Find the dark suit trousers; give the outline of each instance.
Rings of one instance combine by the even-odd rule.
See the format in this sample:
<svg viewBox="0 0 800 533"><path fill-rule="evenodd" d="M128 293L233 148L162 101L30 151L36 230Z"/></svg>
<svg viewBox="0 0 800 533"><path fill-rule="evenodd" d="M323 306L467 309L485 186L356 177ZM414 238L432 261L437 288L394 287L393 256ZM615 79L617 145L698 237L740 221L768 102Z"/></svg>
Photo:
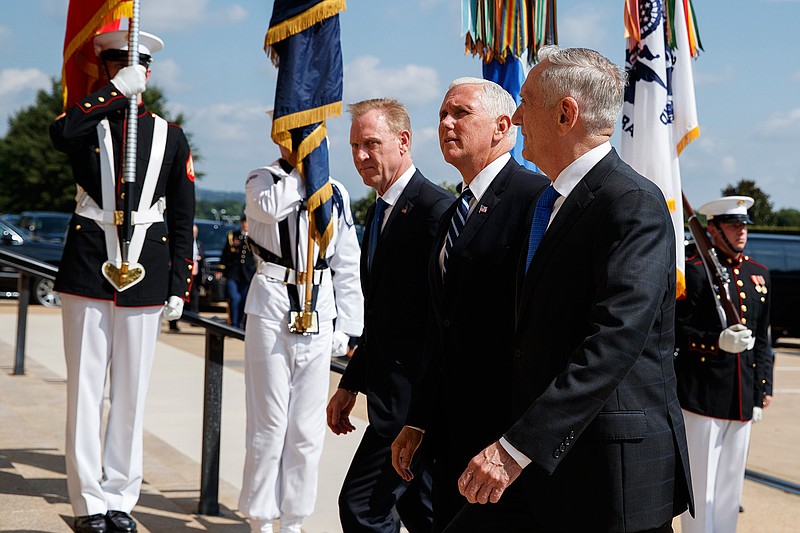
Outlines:
<svg viewBox="0 0 800 533"><path fill-rule="evenodd" d="M394 440L382 437L369 425L355 454L343 484L339 498L339 514L344 533L361 532L374 532L397 533L400 528L400 519L410 533L429 533L433 521L431 501L431 476L420 457L416 456L412 469L415 476L411 483L407 483L396 473L391 463L391 445ZM425 451L421 449L418 454Z"/></svg>
<svg viewBox="0 0 800 533"><path fill-rule="evenodd" d="M549 527L540 523L520 486L512 484L504 493L499 502L495 504L466 504L444 531L444 533L492 533L496 532L511 533L603 533L607 530L601 528L593 529L584 527L579 530L561 529ZM674 533L670 522L660 527L634 533ZM581 509L575 508L575 513L582 513Z"/></svg>

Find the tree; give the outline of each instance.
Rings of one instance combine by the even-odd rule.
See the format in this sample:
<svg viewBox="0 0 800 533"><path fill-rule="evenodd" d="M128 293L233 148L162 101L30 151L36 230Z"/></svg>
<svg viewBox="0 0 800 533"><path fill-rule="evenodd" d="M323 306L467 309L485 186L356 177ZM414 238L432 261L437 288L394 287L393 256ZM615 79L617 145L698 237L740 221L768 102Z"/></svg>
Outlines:
<svg viewBox="0 0 800 533"><path fill-rule="evenodd" d="M760 189L753 180L742 179L734 186L730 185L722 190L723 196L739 195L752 197L754 200L754 205L748 211L754 225L763 226L776 226L776 216L773 210L773 204L769 200L769 196Z"/></svg>
<svg viewBox="0 0 800 533"><path fill-rule="evenodd" d="M8 133L0 141L0 212L16 213L25 210L51 210L67 212L74 209L75 186L69 160L65 154L54 149L49 138L49 125L62 111L62 98L60 82L53 79L50 91L40 90L36 96L36 103L19 111L10 118ZM162 92L157 86L149 85L144 95L145 103L150 110L179 125L185 120L181 113L172 120L166 110L166 100ZM199 159L194 151L195 159Z"/></svg>
<svg viewBox="0 0 800 533"><path fill-rule="evenodd" d="M800 210L788 208L784 208L775 213L776 225L780 227L789 227L800 228Z"/></svg>

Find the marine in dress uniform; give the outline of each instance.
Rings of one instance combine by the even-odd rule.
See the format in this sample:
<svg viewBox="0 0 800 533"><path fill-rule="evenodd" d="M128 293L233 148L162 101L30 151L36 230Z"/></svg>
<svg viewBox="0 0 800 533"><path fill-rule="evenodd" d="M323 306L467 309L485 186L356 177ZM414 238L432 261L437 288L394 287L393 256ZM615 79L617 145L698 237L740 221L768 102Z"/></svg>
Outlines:
<svg viewBox="0 0 800 533"><path fill-rule="evenodd" d="M246 181L246 214L249 225L248 243L257 257L257 270L252 280L245 304L246 322L245 332L246 436L246 454L239 510L247 517L254 532L272 532L272 521L280 518L280 532L299 533L302 520L313 512L316 497L319 463L325 431L325 408L328 396L330 356L345 354L350 337L360 337L363 327L363 298L361 294L359 267L360 250L349 206L349 196L341 184L331 179L335 191L332 215L333 235L322 260L318 259L310 276L313 280L318 333L307 335L291 332L289 325L291 311L302 310L305 287L298 283L298 272L305 272L308 237L308 212L305 207L306 195L303 177L284 158L251 172Z"/></svg>
<svg viewBox="0 0 800 533"><path fill-rule="evenodd" d="M676 305L676 333L677 355L675 361L678 394L686 423L696 514L694 520L687 513L682 516L681 526L684 533L719 533L735 531L737 522L752 420L771 399L773 356L768 332L770 295L769 271L743 252L747 237L746 225L751 223L747 210L754 203L750 197L732 196L712 201L700 207L697 212L706 215L714 249L730 278L730 296L738 308L742 324L724 328L715 303L716 297L710 286L700 255L690 255L686 260L686 294Z"/></svg>
<svg viewBox="0 0 800 533"><path fill-rule="evenodd" d="M130 190L132 234L128 257L132 277L143 269L145 275L126 285L112 275L120 266L121 165L128 99L144 91L151 55L164 46L160 38L140 32L140 65L127 67L127 30L98 35L93 42L102 62L101 69L111 81L70 108L49 127L53 146L69 155L78 191L55 289L62 293L63 336L67 368L67 408L66 465L68 492L76 517L76 532L136 531L136 524L128 515L138 500L141 485L144 402L162 313L169 319L179 318L190 293L192 265L192 224L194 212L194 173L189 145L181 129L146 110L139 95L138 136L136 180ZM101 431L107 373L110 403L105 435Z"/></svg>
<svg viewBox="0 0 800 533"><path fill-rule="evenodd" d="M218 271L224 275L226 282L225 288L228 299L229 323L240 328L244 328L244 306L250 283L256 268L252 253L247 242L247 220L243 217L241 229L237 232L232 231L228 233L226 245L223 249Z"/></svg>

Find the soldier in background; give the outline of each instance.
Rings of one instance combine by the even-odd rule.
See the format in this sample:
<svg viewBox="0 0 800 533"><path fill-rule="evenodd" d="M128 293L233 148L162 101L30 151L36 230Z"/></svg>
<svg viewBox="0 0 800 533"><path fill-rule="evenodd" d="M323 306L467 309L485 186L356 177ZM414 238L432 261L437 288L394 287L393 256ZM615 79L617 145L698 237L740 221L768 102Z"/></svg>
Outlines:
<svg viewBox="0 0 800 533"><path fill-rule="evenodd" d="M256 268L252 253L247 241L247 218L243 215L239 231L229 231L226 244L222 251L221 259L217 270L226 280L225 288L228 304L229 323L235 327L244 328L245 317L244 308L247 293Z"/></svg>
<svg viewBox="0 0 800 533"><path fill-rule="evenodd" d="M683 533L719 533L735 531L736 527L750 438L751 422L760 419L762 409L771 403L773 356L768 332L770 288L768 269L743 253L747 240L747 225L752 223L746 211L755 202L748 196L730 196L708 202L697 210L708 219L707 228L718 257L730 278L730 295L739 312L742 322L723 329L717 308L716 297L710 285L700 255L693 255L686 258L686 293L676 306L676 342L678 349L675 361L678 395L685 419L695 505L695 519L685 513L680 520Z"/></svg>

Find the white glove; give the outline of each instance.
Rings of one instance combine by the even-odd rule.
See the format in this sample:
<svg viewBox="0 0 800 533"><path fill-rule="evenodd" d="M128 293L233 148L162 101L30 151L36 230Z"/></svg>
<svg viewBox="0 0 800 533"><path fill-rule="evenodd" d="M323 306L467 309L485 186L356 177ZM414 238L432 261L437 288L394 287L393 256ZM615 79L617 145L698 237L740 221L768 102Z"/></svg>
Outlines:
<svg viewBox="0 0 800 533"><path fill-rule="evenodd" d="M755 343L755 339L752 334L751 330L740 324L735 324L723 330L720 334L718 342L719 348L725 352L734 353L739 353L753 348Z"/></svg>
<svg viewBox="0 0 800 533"><path fill-rule="evenodd" d="M331 352L332 356L339 356L346 355L350 338L349 335L342 331L334 331L332 339L332 343Z"/></svg>
<svg viewBox="0 0 800 533"><path fill-rule="evenodd" d="M144 66L140 65L135 65L122 68L111 81L114 85L125 97L129 98L138 94L146 91L146 70Z"/></svg>
<svg viewBox="0 0 800 533"><path fill-rule="evenodd" d="M182 315L184 305L184 301L180 297L172 295L174 296L170 296L164 309L163 314L164 318L168 320L178 320Z"/></svg>
<svg viewBox="0 0 800 533"><path fill-rule="evenodd" d="M755 407L753 408L752 419L752 423L756 423L762 420L763 418L763 409L760 407Z"/></svg>

